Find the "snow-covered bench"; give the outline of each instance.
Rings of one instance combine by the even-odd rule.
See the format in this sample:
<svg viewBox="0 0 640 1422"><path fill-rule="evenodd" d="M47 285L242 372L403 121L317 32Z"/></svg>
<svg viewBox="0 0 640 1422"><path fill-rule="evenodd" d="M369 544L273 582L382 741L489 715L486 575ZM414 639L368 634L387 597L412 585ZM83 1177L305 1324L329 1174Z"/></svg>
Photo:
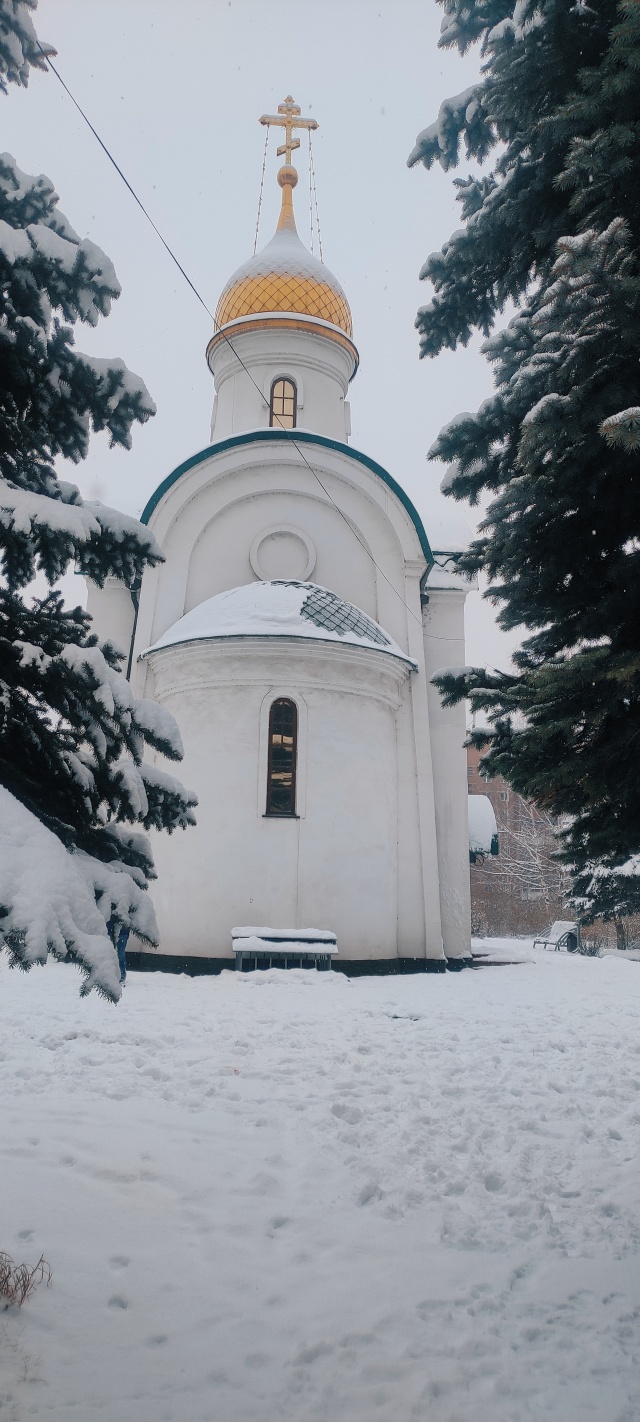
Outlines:
<svg viewBox="0 0 640 1422"><path fill-rule="evenodd" d="M546 948L552 948L556 951L566 950L571 953L577 951L580 945L580 931L579 924L573 921L555 921L547 933L534 939L533 947L540 945Z"/></svg>
<svg viewBox="0 0 640 1422"><path fill-rule="evenodd" d="M306 929L274 929L266 927L237 927L232 929L232 945L235 956L236 969L244 972L272 967L292 968L296 967L312 967L322 971L331 970L331 958L338 953L336 935L329 930Z"/></svg>

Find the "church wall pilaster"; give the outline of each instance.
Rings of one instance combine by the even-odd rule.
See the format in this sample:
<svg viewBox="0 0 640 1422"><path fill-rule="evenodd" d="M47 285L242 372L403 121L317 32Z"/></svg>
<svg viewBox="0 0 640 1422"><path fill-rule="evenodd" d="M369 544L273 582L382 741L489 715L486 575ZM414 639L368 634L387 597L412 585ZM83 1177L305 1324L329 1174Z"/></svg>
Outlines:
<svg viewBox="0 0 640 1422"><path fill-rule="evenodd" d="M444 959L440 895L438 851L435 806L433 767L430 751L430 716L424 672L424 648L421 633L420 608L420 586L419 579L415 576L405 582L405 598L410 612L407 618L409 653L418 663L419 673L411 682L411 697L413 732L413 748L418 808L417 840L420 847L422 889L424 909L425 935L424 957L431 960Z"/></svg>
<svg viewBox="0 0 640 1422"><path fill-rule="evenodd" d="M468 587L461 586L458 579L458 587L429 588L429 601L423 610L425 663L430 719L430 740L435 800L443 939L447 957L453 959L469 959L471 923L468 841L468 798L465 742L466 726L464 702L453 708L444 708L437 690L430 680L440 668L465 665L464 608Z"/></svg>

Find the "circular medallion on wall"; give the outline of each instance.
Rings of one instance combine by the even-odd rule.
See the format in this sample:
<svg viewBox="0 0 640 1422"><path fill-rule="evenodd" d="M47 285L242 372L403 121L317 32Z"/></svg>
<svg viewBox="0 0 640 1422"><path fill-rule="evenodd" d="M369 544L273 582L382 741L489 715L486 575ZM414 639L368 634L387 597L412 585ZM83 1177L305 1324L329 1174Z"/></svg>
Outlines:
<svg viewBox="0 0 640 1422"><path fill-rule="evenodd" d="M249 556L252 569L262 581L283 580L307 581L314 569L316 562L316 549L311 539L300 529L287 525L275 525L258 534L252 543Z"/></svg>

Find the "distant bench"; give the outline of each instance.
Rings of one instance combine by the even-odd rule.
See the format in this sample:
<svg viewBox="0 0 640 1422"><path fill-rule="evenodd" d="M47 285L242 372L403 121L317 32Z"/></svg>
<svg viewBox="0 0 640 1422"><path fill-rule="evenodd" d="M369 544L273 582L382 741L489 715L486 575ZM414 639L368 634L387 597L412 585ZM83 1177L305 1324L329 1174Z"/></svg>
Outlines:
<svg viewBox="0 0 640 1422"><path fill-rule="evenodd" d="M565 950L570 953L576 952L580 946L580 929L578 923L571 921L556 921L551 927L546 934L535 938L533 943L533 947L540 945L546 948L552 948L556 951Z"/></svg>
<svg viewBox="0 0 640 1422"><path fill-rule="evenodd" d="M315 968L320 971L330 971L332 957L338 954L336 934L328 930L306 929L273 929L265 927L237 927L232 929L232 946L235 956L236 969L245 972L272 967L289 968Z"/></svg>

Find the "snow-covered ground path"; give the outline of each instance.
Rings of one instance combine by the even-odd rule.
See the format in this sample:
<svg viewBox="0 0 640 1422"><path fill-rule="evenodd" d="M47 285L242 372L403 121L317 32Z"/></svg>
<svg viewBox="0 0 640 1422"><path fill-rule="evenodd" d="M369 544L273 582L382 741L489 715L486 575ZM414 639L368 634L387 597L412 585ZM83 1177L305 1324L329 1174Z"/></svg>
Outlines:
<svg viewBox="0 0 640 1422"><path fill-rule="evenodd" d="M0 1246L33 1263L43 1251L55 1277L19 1314L0 1314L0 1422L411 1422L583 1422L636 1422L640 1415L640 1222L637 1141L640 1122L640 963L529 952L525 964L457 974L347 980L339 974L275 973L196 979L131 974L121 1006L78 1000L75 971L55 965L25 976L0 968Z"/></svg>

